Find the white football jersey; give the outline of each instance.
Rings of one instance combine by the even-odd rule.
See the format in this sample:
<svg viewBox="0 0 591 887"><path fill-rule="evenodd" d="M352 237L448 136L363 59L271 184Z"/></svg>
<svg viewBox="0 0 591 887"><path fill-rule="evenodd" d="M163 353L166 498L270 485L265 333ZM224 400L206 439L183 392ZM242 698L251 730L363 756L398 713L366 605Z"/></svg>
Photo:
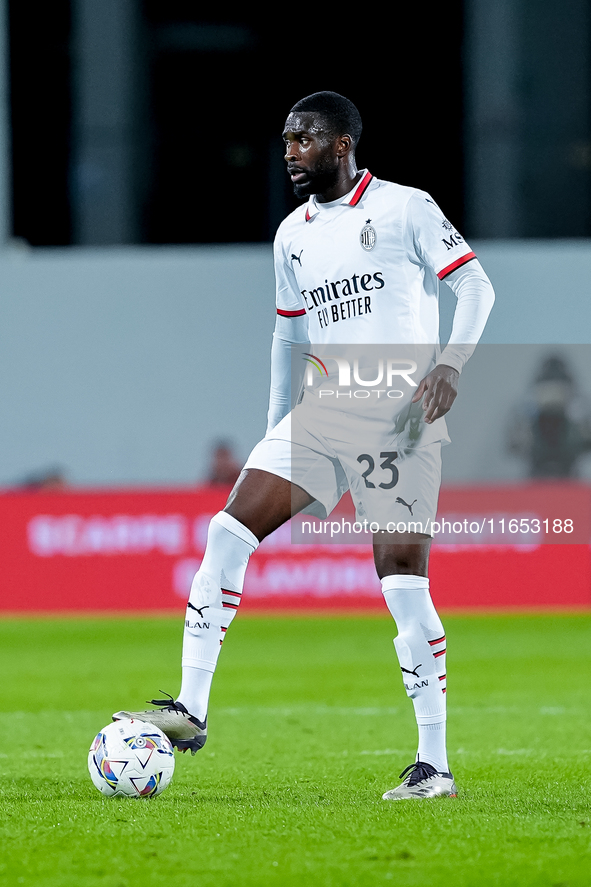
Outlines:
<svg viewBox="0 0 591 887"><path fill-rule="evenodd" d="M278 314L289 317L308 315L309 342L323 344L437 344L439 340L439 280L476 256L427 192L374 178L368 171L363 171L361 179L349 194L335 202L322 204L313 196L284 220L277 232L274 248Z"/></svg>

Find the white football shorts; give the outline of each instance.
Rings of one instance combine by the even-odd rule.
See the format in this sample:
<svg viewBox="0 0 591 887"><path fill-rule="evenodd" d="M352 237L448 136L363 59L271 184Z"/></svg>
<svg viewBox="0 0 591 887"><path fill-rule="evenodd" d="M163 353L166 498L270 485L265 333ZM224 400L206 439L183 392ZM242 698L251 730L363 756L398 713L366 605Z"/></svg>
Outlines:
<svg viewBox="0 0 591 887"><path fill-rule="evenodd" d="M391 532L414 532L432 536L432 524L435 519L441 478L441 441L434 441L418 446L401 445L400 439L395 439L391 422L364 422L358 425L350 413L331 411L329 424L321 425L300 422L300 412L297 407L254 447L244 467L260 469L284 478L302 488L317 501L304 511L324 519L328 517L346 491L350 490L356 510L356 520L379 524L379 529Z"/></svg>

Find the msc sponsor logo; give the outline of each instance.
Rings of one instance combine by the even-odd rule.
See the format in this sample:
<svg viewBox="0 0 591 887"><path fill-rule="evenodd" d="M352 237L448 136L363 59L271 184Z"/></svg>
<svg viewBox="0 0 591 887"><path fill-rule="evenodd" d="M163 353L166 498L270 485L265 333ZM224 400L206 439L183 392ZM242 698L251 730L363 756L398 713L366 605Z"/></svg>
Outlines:
<svg viewBox="0 0 591 887"><path fill-rule="evenodd" d="M448 251L461 244L464 243L464 238L456 231L452 228L450 223L446 223L450 226L452 233L449 234L449 239L445 238L446 237L442 238L442 242L446 247ZM447 226L444 222L444 227L448 228Z"/></svg>

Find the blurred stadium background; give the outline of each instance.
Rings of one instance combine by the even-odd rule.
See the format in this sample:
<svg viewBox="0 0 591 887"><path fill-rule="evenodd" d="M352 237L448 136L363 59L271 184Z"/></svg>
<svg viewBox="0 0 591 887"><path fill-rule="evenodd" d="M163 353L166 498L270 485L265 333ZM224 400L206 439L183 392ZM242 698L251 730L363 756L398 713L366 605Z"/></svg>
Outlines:
<svg viewBox="0 0 591 887"><path fill-rule="evenodd" d="M224 504L233 459L240 465L265 429L274 302L271 244L276 226L295 205L284 170L280 134L287 111L297 99L318 89L336 89L356 101L366 125L357 160L378 176L429 190L472 245L496 287L497 299L483 342L462 378L462 395L448 419L454 444L445 451L442 511L456 515L470 496L469 515L531 516L533 496L540 517L567 519L565 501L591 515L590 352L591 208L591 9L584 0L502 0L439 4L426 15L398 6L393 21L323 19L326 13L260 9L208 13L194 3L147 0L59 0L46 4L0 0L0 459L1 606L4 611L182 609L189 579L199 562L207 518ZM435 545L432 568L434 593L440 606L590 606L591 568L589 545L517 545L509 537L505 544ZM266 542L252 560L245 607L327 606L345 588L351 606L382 607L369 552L356 546L291 546L288 528ZM442 337L449 333L454 299L444 285L442 293ZM228 451L222 478L211 467L218 446ZM546 440L546 454L535 453L532 441ZM574 581L563 587L565 567ZM464 575L463 590L451 578Z"/></svg>

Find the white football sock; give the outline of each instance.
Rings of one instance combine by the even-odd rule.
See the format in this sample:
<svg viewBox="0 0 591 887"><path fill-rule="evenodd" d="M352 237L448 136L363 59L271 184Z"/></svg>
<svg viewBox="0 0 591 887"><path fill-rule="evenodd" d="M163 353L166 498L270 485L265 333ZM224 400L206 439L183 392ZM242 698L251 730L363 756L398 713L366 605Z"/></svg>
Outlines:
<svg viewBox="0 0 591 887"><path fill-rule="evenodd" d="M210 688L225 633L236 613L240 602L246 568L251 555L258 546L258 539L242 524L223 510L213 517L209 525L206 549L201 566L192 583L186 614L182 655L182 681L181 690L177 698L192 715L202 721L206 718Z"/></svg>
<svg viewBox="0 0 591 887"><path fill-rule="evenodd" d="M425 577L402 575L391 575L382 579L382 589L387 606L396 622L399 633L394 642L407 694L413 701L419 736L417 759L431 764L440 772L448 772L446 744L446 643L444 630L429 593L429 580Z"/></svg>
<svg viewBox="0 0 591 887"><path fill-rule="evenodd" d="M181 689L177 701L181 702L194 717L203 722L207 715L209 698L214 671L183 665Z"/></svg>

